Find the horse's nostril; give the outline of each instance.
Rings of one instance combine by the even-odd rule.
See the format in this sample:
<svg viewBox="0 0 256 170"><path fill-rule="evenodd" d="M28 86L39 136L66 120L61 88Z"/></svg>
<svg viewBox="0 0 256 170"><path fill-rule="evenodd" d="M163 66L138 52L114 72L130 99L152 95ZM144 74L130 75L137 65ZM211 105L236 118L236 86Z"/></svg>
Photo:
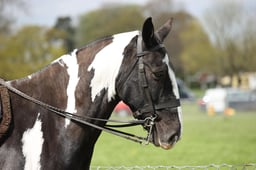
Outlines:
<svg viewBox="0 0 256 170"><path fill-rule="evenodd" d="M169 137L168 143L176 143L178 141L178 137L179 138L177 133L175 133Z"/></svg>

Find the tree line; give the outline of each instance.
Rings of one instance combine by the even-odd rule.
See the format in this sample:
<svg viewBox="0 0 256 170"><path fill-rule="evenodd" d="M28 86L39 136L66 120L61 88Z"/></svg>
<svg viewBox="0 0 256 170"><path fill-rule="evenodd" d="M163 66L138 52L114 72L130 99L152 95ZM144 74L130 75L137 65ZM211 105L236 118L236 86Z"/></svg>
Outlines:
<svg viewBox="0 0 256 170"><path fill-rule="evenodd" d="M0 21L0 77L7 79L11 79L21 77L36 71L46 65L51 61L70 51L76 47L81 47L101 37L121 32L136 30L140 29L144 20L147 16L152 16L157 28L170 17L174 17L173 29L165 42L171 60L179 77L186 78L201 73L211 74L217 77L225 75L231 75L238 74L242 72L256 72L256 23L254 15L250 14L236 2L230 1L221 4L217 3L211 9L206 11L204 15L203 22L190 14L182 8L177 8L172 0L150 0L145 6L133 5L107 4L101 8L81 15L78 20L78 24L74 26L69 16L59 17L51 28L39 26L25 26L14 32L9 31L11 26L11 22L7 22L9 18L0 11L0 18L6 18ZM23 1L21 0L13 0L9 2Z"/></svg>

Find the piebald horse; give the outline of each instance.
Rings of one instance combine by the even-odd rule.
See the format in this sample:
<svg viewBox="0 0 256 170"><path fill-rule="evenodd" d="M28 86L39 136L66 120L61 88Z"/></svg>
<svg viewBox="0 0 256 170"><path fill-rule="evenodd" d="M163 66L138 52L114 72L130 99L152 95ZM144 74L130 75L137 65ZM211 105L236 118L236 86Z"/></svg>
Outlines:
<svg viewBox="0 0 256 170"><path fill-rule="evenodd" d="M89 169L94 146L102 130L91 125L104 128L107 120L110 116L116 104L122 100L132 109L134 118L142 123L143 127L149 132L148 140L156 146L160 146L164 149L170 149L180 138L182 129L181 120L181 109L177 84L173 68L170 63L166 49L162 43L172 28L172 18L155 31L151 17L144 21L142 30L117 34L100 39L70 53L62 56L51 63L43 69L24 78L5 82L1 81L1 85L7 87L10 98L10 105L12 117L9 128L0 144L0 170L68 170L72 169L79 170ZM63 116L53 113L63 110ZM85 118L81 122L79 118Z"/></svg>

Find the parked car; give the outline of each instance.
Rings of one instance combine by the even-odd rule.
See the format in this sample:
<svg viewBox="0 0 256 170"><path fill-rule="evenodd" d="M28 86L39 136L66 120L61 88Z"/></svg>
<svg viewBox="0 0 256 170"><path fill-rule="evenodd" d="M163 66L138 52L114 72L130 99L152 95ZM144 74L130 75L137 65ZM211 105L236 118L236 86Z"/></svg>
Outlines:
<svg viewBox="0 0 256 170"><path fill-rule="evenodd" d="M202 99L198 100L198 104L201 110L206 111L207 111L211 109L215 112L223 112L227 109L231 108L232 109L243 111L256 111L256 93L255 93L251 91L246 91L238 89L230 88L213 88L215 89L210 89L206 90L205 94Z"/></svg>
<svg viewBox="0 0 256 170"><path fill-rule="evenodd" d="M122 101L120 101L116 106L114 109L114 112L119 116L124 117L130 115L132 115L132 111L130 109L128 105L127 105Z"/></svg>
<svg viewBox="0 0 256 170"><path fill-rule="evenodd" d="M255 93L252 91L243 91L239 90L241 91L230 91L227 96L227 106L236 110L245 111L256 111L256 93Z"/></svg>

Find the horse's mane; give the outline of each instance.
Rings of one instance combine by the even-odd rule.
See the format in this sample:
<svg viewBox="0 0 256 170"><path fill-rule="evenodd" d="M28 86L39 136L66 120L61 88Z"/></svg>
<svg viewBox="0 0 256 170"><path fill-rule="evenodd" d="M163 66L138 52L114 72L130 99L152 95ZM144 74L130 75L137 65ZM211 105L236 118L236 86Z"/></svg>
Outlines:
<svg viewBox="0 0 256 170"><path fill-rule="evenodd" d="M81 51L86 48L88 48L101 42L104 41L108 40L113 39L113 35L108 35L110 36L105 36L92 41L91 41L87 44L79 48L78 48L77 52Z"/></svg>

